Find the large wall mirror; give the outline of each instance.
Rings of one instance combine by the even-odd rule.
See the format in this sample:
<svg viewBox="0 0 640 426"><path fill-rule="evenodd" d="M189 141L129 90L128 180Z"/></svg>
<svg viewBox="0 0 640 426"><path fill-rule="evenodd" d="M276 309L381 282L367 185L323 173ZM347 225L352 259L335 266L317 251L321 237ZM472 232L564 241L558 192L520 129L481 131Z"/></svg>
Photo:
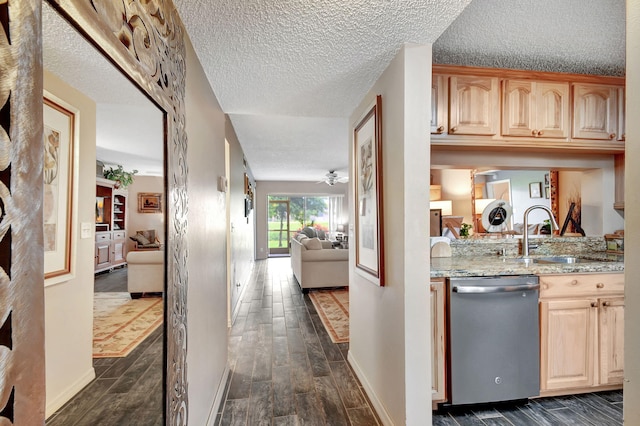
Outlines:
<svg viewBox="0 0 640 426"><path fill-rule="evenodd" d="M163 390L154 402L159 407L150 409L153 416L165 424L186 424L188 411L186 323L187 267L186 232L187 226L186 159L187 139L185 130L184 107L186 63L183 27L172 2L143 1L135 0L125 2L91 1L74 2L46 0L43 13L58 12L63 19L52 27L68 25L79 31L88 42L110 63L114 65L129 84L118 84L116 90L106 87L101 65L87 70L99 83L90 83L90 88L107 90L103 95L117 96L121 99L132 96L125 107L119 108L112 103L100 101L100 95L96 95L97 111L114 113L106 131L112 131L124 126L126 120L115 113L124 111L131 122L133 109L155 111L141 120L157 122L157 114L164 118L160 120L162 140L158 153L153 147L140 155L161 160L164 177L166 203L163 210L165 242L164 343L159 355L162 372L153 375ZM63 61L61 68L85 68L93 63L74 50L72 55ZM97 146L97 152L104 156L114 154L105 148ZM65 39L54 43L53 48L70 43ZM75 77L72 85L79 84L84 77ZM147 105L137 104L142 98Z"/></svg>

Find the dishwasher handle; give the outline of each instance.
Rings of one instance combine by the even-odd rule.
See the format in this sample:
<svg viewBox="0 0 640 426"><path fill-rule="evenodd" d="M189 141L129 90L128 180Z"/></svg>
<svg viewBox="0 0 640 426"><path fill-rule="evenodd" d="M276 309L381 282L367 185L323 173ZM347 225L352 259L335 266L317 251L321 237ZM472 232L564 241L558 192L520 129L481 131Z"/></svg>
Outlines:
<svg viewBox="0 0 640 426"><path fill-rule="evenodd" d="M465 293L484 294L495 293L514 292L538 290L541 286L537 283L526 283L528 284L516 285L486 286L462 285L456 285L452 287L452 291L456 293Z"/></svg>

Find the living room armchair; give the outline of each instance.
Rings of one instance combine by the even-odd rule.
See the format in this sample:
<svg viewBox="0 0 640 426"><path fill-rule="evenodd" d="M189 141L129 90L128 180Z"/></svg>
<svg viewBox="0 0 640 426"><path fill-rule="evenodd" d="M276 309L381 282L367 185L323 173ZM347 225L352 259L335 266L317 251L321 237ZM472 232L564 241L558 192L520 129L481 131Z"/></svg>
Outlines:
<svg viewBox="0 0 640 426"><path fill-rule="evenodd" d="M134 251L153 250L158 250L162 247L158 238L157 238L155 230L143 230L141 231L137 231L135 235L134 235L129 238L135 242Z"/></svg>

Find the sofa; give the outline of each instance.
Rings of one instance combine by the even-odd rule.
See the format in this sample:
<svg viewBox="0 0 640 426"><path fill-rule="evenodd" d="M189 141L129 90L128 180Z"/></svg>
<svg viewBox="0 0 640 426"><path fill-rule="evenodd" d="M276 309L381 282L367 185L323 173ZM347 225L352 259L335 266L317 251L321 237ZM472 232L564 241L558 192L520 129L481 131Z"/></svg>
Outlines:
<svg viewBox="0 0 640 426"><path fill-rule="evenodd" d="M164 250L155 250L153 251L129 251L126 258L128 266L127 287L132 298L139 298L145 293L151 293L164 292L165 271L164 264Z"/></svg>
<svg viewBox="0 0 640 426"><path fill-rule="evenodd" d="M310 288L340 287L349 286L349 250L333 248L333 242L328 240L321 240L317 238L310 238L302 233L291 239L291 263L294 275L303 292L307 293Z"/></svg>

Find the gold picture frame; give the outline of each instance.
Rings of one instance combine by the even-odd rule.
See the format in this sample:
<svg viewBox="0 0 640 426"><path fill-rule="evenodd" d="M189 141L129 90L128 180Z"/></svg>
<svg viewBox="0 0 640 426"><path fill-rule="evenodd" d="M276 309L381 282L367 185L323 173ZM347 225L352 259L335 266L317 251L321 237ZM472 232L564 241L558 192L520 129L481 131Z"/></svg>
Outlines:
<svg viewBox="0 0 640 426"><path fill-rule="evenodd" d="M355 258L356 272L360 275L380 286L385 285L384 263L383 219L382 160L382 97L378 95L374 104L354 128L354 138L353 143L355 167Z"/></svg>
<svg viewBox="0 0 640 426"><path fill-rule="evenodd" d="M162 213L162 193L138 193L138 213Z"/></svg>

